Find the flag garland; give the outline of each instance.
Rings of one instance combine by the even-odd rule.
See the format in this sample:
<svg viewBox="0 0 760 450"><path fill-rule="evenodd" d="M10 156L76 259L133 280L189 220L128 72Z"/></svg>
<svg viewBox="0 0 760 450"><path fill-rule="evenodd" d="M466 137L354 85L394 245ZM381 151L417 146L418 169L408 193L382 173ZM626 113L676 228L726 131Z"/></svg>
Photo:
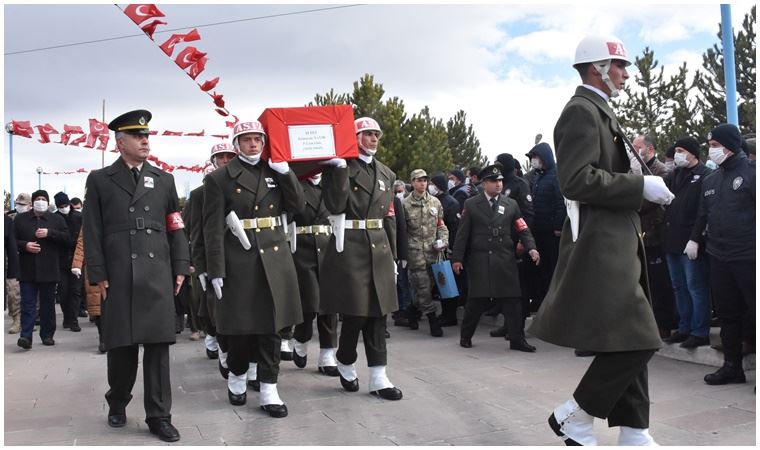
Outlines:
<svg viewBox="0 0 760 450"><path fill-rule="evenodd" d="M50 135L61 135L60 141L52 143L58 143L77 146L84 142L86 147L93 148L96 141L100 141L99 150L104 150L109 140L109 134L107 124L96 119L89 119L89 133L85 133L82 127L73 125L64 124L63 128L64 132L60 132L48 123L32 126L30 121L20 121L12 120L6 131L16 136L28 138L32 138L35 134L39 135L39 143L51 143ZM161 132L157 130L151 130L150 135L189 137L203 137L208 136L223 139L228 139L230 134L213 134L205 135L205 129L198 132L173 131L167 130ZM72 141L71 136L75 134L81 134L83 135Z"/></svg>

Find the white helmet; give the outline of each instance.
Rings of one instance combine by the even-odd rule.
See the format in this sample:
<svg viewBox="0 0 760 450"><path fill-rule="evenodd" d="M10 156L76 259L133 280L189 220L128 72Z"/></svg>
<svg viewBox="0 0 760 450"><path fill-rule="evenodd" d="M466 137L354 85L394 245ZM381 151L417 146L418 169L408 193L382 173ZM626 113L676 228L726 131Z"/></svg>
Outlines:
<svg viewBox="0 0 760 450"><path fill-rule="evenodd" d="M376 131L380 133L380 137L382 137L382 131L377 121L369 117L362 117L355 120L355 125L356 135L364 131Z"/></svg>
<svg viewBox="0 0 760 450"><path fill-rule="evenodd" d="M216 154L223 153L231 153L238 154L237 150L230 144L226 143L220 143L213 146L212 145L210 157L212 159Z"/></svg>
<svg viewBox="0 0 760 450"><path fill-rule="evenodd" d="M590 63L601 73L602 79L611 91L611 97L615 97L619 95L619 91L614 85L609 78L608 72L612 60L619 60L625 62L626 66L631 65L632 63L621 40L614 36L610 35L608 36L587 36L581 40L576 49L575 57L573 66L577 67L579 64Z"/></svg>
<svg viewBox="0 0 760 450"><path fill-rule="evenodd" d="M257 119L253 121L245 122L238 122L235 126L233 130L233 135L232 139L234 147L239 150L238 140L237 138L241 135L251 133L256 133L261 134L265 143L267 135L262 125Z"/></svg>

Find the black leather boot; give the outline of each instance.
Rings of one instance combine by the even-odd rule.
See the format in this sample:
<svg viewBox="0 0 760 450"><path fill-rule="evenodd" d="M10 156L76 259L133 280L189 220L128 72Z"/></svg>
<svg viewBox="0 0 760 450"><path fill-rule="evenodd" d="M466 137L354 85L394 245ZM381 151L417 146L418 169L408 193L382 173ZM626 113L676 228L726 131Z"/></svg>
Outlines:
<svg viewBox="0 0 760 450"><path fill-rule="evenodd" d="M435 337L439 337L443 336L443 331L439 323L435 313L429 313L425 316L427 316L430 327L431 336Z"/></svg>

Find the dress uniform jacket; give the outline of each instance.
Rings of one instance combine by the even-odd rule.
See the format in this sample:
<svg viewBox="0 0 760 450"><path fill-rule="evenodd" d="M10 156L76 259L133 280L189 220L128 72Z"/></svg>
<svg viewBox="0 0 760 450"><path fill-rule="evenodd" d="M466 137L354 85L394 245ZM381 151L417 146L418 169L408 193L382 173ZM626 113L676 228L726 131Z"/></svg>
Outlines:
<svg viewBox="0 0 760 450"><path fill-rule="evenodd" d="M173 294L176 276L189 274L189 256L188 243L184 230L167 231L167 215L179 212L179 205L173 176L145 162L136 185L125 162L120 157L111 166L91 172L87 179L83 212L84 251L89 282L95 284L106 280L110 283L106 298L101 305L104 344L107 350L136 344L175 343L175 311Z"/></svg>
<svg viewBox="0 0 760 450"><path fill-rule="evenodd" d="M293 257L297 273L303 314L319 313L319 271L329 240L329 233L321 233L319 234L298 234L296 240L296 252ZM304 192L304 208L302 212L294 216L295 226L329 225L328 213L322 198L322 190L319 185L315 186L310 181L301 181Z"/></svg>
<svg viewBox="0 0 760 450"><path fill-rule="evenodd" d="M573 243L570 221L566 220L563 227L557 267L545 298L529 331L541 339L557 345L603 352L646 350L658 349L662 345L649 300L645 255L638 212L643 200L643 176L628 174L630 164L622 138L623 132L611 108L599 95L583 87L579 88L565 107L554 130L554 136L560 187L565 197L581 202L578 239Z"/></svg>
<svg viewBox="0 0 760 450"><path fill-rule="evenodd" d="M462 263L465 267L468 278L468 298L515 298L522 297L511 232L515 228L519 230L518 234L527 252L536 248L532 235L527 226L521 227L518 220L523 219L516 202L505 195L499 195L495 212L485 194L480 194L466 201L458 229L452 257L452 261Z"/></svg>
<svg viewBox="0 0 760 450"><path fill-rule="evenodd" d="M64 218L58 214L47 212L38 217L31 210L16 216L14 223L19 254L20 268L19 281L39 283L60 282L61 254L67 253L72 245L71 237ZM27 242L37 242L41 248L41 252L34 254L29 252L25 249ZM48 228L48 234L46 238L35 238L35 231L40 228Z"/></svg>
<svg viewBox="0 0 760 450"><path fill-rule="evenodd" d="M392 188L397 176L386 166L373 157L372 163L368 165L359 159L349 160L346 168L329 167L324 172L322 180L324 202L331 214L346 213L346 220L383 219L383 229L345 230L344 251L339 254L335 248L335 237L331 236L320 274L320 309L322 314L338 313L366 317L381 317L398 309L398 304L395 280L396 230L395 211L392 207L394 194Z"/></svg>
<svg viewBox="0 0 760 450"><path fill-rule="evenodd" d="M196 271L192 276L197 277L206 272L206 260L203 235L203 219L202 212L204 196L204 184L191 191L184 212L186 231L189 236L190 242L190 247L191 263ZM196 311L199 317L209 317L213 323L215 316L214 312L215 303L208 301L209 294L213 294L213 290L207 284L207 291L203 291L200 282L193 281L193 295L197 296L198 311Z"/></svg>
<svg viewBox="0 0 760 450"><path fill-rule="evenodd" d="M280 216L285 211L297 214L303 208L304 194L293 170L284 175L274 172L263 159L253 167L235 157L225 166L208 175L204 181L203 232L209 281L220 277L225 279L221 299L217 300L215 310L217 331L224 335L273 334L285 327L299 323L303 321L296 271L284 231L281 226L244 230L252 246L246 251L237 237L225 228L225 217L233 210L240 220Z"/></svg>

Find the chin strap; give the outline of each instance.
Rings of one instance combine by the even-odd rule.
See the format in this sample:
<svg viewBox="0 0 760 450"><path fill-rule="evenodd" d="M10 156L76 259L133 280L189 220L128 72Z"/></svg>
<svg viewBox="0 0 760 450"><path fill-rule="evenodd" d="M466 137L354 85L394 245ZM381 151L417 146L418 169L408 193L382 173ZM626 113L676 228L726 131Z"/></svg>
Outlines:
<svg viewBox="0 0 760 450"><path fill-rule="evenodd" d="M606 61L596 62L592 63L596 70L601 74L602 80L607 86L610 90L610 97L615 97L619 96L619 90L615 86L610 79L608 74L611 63L611 60L604 60Z"/></svg>

